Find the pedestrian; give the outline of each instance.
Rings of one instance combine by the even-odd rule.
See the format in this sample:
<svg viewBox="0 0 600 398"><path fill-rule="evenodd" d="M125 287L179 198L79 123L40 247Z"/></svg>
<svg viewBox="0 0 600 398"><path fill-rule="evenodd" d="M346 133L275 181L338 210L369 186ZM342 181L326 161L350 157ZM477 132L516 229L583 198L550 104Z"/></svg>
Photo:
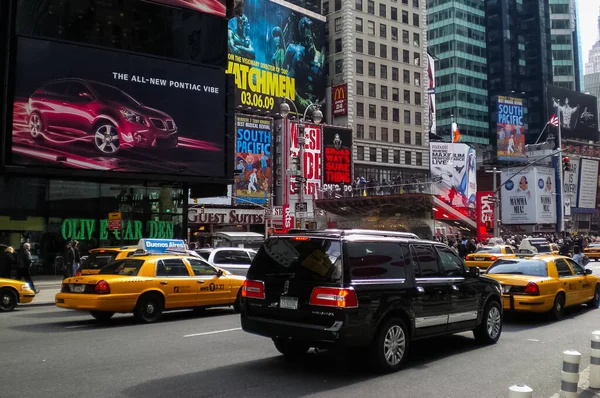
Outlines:
<svg viewBox="0 0 600 398"><path fill-rule="evenodd" d="M573 249L574 253L572 259L580 265L580 266L585 267L589 262L590 261L588 257L581 253L581 251L580 247L576 245Z"/></svg>
<svg viewBox="0 0 600 398"><path fill-rule="evenodd" d="M39 293L39 290L35 288L34 282L31 277L30 269L33 262L32 257L30 250L30 243L25 243L22 248L19 254L18 259L18 272L17 279L19 280L23 279L30 285L31 289L35 291L35 293Z"/></svg>
<svg viewBox="0 0 600 398"><path fill-rule="evenodd" d="M78 271L81 264L81 258L78 246L79 242L77 240L73 240L72 243L74 255L73 271L73 276L76 276Z"/></svg>
<svg viewBox="0 0 600 398"><path fill-rule="evenodd" d="M72 241L68 240L66 243L64 259L65 259L65 264L63 272L64 272L63 276L65 279L74 276L73 271L75 259L75 253L72 246Z"/></svg>
<svg viewBox="0 0 600 398"><path fill-rule="evenodd" d="M0 256L0 278L4 278L9 279L13 278L13 274L17 272L17 260L15 256L14 249L9 245L5 250Z"/></svg>

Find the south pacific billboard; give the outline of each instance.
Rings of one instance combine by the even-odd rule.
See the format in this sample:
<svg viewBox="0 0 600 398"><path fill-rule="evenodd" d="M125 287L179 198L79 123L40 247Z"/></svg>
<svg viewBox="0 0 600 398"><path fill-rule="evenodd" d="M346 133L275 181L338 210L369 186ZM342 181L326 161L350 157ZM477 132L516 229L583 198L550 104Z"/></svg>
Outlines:
<svg viewBox="0 0 600 398"><path fill-rule="evenodd" d="M16 72L11 147L13 165L51 167L118 172L130 172L224 178L226 153L225 115L226 103L225 85L226 79L221 69L204 67L161 59L50 41L20 37L17 41Z"/></svg>
<svg viewBox="0 0 600 398"><path fill-rule="evenodd" d="M502 96L498 96L497 113L497 140L498 160L526 161L525 146L525 136L524 117L523 100L519 98Z"/></svg>
<svg viewBox="0 0 600 398"><path fill-rule="evenodd" d="M277 113L283 97L292 100L301 115L312 102L321 105L325 104L325 66L327 43L325 31L326 20L324 16L304 9L282 0L235 0L231 18L228 22L228 73L234 76L236 91L236 104L240 109ZM297 109L291 106L292 114Z"/></svg>
<svg viewBox="0 0 600 398"><path fill-rule="evenodd" d="M433 185L433 194L438 196L447 203L452 206L459 207L475 208L477 187L476 176L476 154L474 149L463 143L436 143L430 144L430 168L432 179L435 181Z"/></svg>
<svg viewBox="0 0 600 398"><path fill-rule="evenodd" d="M272 171L272 148L271 144L272 134L272 119L263 117L237 114L235 120L236 140L235 144L236 150L235 159L234 198L237 204L241 205L245 204L268 205L271 191Z"/></svg>

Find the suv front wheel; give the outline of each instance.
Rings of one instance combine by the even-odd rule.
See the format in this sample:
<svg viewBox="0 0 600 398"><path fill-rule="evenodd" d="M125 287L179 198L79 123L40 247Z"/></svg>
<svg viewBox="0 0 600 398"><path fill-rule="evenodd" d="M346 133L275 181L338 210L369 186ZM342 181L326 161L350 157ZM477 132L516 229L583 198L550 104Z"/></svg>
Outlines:
<svg viewBox="0 0 600 398"><path fill-rule="evenodd" d="M402 319L393 317L384 321L377 333L370 349L370 356L373 367L377 370L383 372L391 372L399 370L405 363L408 357L408 353L410 340L408 329Z"/></svg>
<svg viewBox="0 0 600 398"><path fill-rule="evenodd" d="M474 336L477 342L481 344L494 344L499 340L502 329L502 310L499 303L495 301L489 301L486 305L481 322L476 329L473 330Z"/></svg>

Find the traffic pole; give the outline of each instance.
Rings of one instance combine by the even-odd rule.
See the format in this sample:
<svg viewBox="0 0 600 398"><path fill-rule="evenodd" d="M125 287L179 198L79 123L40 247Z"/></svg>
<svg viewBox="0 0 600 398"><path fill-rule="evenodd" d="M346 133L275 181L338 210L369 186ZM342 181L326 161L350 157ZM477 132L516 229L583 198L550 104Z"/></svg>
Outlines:
<svg viewBox="0 0 600 398"><path fill-rule="evenodd" d="M600 331L592 331L591 348L590 369L589 384L589 388L600 389Z"/></svg>
<svg viewBox="0 0 600 398"><path fill-rule="evenodd" d="M561 387L560 394L561 398L577 398L578 385L579 379L579 367L581 359L581 354L576 351L568 350L563 353L563 362L561 376Z"/></svg>
<svg viewBox="0 0 600 398"><path fill-rule="evenodd" d="M509 388L509 398L533 398L533 390L529 387L526 385L518 384L520 385L514 385Z"/></svg>

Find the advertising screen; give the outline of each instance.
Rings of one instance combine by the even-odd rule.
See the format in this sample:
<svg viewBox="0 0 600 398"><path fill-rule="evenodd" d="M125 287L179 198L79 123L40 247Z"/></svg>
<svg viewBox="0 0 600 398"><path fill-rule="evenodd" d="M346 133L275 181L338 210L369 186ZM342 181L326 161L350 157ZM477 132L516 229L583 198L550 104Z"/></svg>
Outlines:
<svg viewBox="0 0 600 398"><path fill-rule="evenodd" d="M433 183L433 194L438 196L448 204L457 207L464 207L475 208L477 187L476 178L476 155L475 150L466 144L458 143L436 143L430 144L430 167Z"/></svg>
<svg viewBox="0 0 600 398"><path fill-rule="evenodd" d="M520 98L498 96L497 115L497 153L499 160L526 160L525 147L525 134L523 100Z"/></svg>
<svg viewBox="0 0 600 398"><path fill-rule="evenodd" d="M305 138L304 159L304 177L306 180L304 184L304 194L314 197L320 197L322 182L322 158L322 147L321 126L306 125L304 129ZM291 138L290 157L297 157L299 153L299 147L296 133L297 127L297 123L290 123ZM295 177L290 177L290 195L294 190L296 182Z"/></svg>
<svg viewBox="0 0 600 398"><path fill-rule="evenodd" d="M477 204L476 208L477 218L477 240L485 240L494 237L493 228L495 220L494 211L494 205L493 201L494 195L494 191L487 191L485 192L477 191Z"/></svg>
<svg viewBox="0 0 600 398"><path fill-rule="evenodd" d="M325 17L281 0L234 0L233 16L228 23L228 73L234 75L236 88L236 105L243 108L278 113L281 97L288 97L296 106L301 115L310 103L324 104L326 82L324 69L326 56L327 39L325 33ZM295 112L294 106L290 111Z"/></svg>
<svg viewBox="0 0 600 398"><path fill-rule="evenodd" d="M593 96L554 86L548 84L547 89L547 101L549 114L548 121L553 114L560 118L561 131L562 139L578 139L596 141L600 140L598 129L597 98ZM557 136L558 132L558 128L548 124L549 132Z"/></svg>
<svg viewBox="0 0 600 398"><path fill-rule="evenodd" d="M517 169L505 169L502 173L502 182L506 182L502 188L501 198L502 220L503 224L551 224L556 223L556 204L555 199L556 193L554 169L537 167L521 171Z"/></svg>
<svg viewBox="0 0 600 398"><path fill-rule="evenodd" d="M590 209L596 209L596 186L595 182L598 181L598 171L599 163L597 160L585 159L581 159L580 168L580 173L579 194L577 204L577 208ZM571 205L575 205L573 201Z"/></svg>
<svg viewBox="0 0 600 398"><path fill-rule="evenodd" d="M159 3L174 7L185 8L206 13L226 17L226 2L223 0L146 0L146 1Z"/></svg>
<svg viewBox="0 0 600 398"><path fill-rule="evenodd" d="M323 126L323 146L324 150L323 167L323 184L351 184L352 156L352 129L330 126Z"/></svg>
<svg viewBox="0 0 600 398"><path fill-rule="evenodd" d="M15 93L12 136L12 164L43 166L118 172L136 172L215 177L225 177L225 78L221 70L111 51L27 38L19 38L17 51Z"/></svg>
<svg viewBox="0 0 600 398"><path fill-rule="evenodd" d="M235 121L236 141L235 165L234 196L236 202L241 205L248 204L268 205L271 191L272 161L271 141L272 137L272 119L263 117L242 115L238 114Z"/></svg>

